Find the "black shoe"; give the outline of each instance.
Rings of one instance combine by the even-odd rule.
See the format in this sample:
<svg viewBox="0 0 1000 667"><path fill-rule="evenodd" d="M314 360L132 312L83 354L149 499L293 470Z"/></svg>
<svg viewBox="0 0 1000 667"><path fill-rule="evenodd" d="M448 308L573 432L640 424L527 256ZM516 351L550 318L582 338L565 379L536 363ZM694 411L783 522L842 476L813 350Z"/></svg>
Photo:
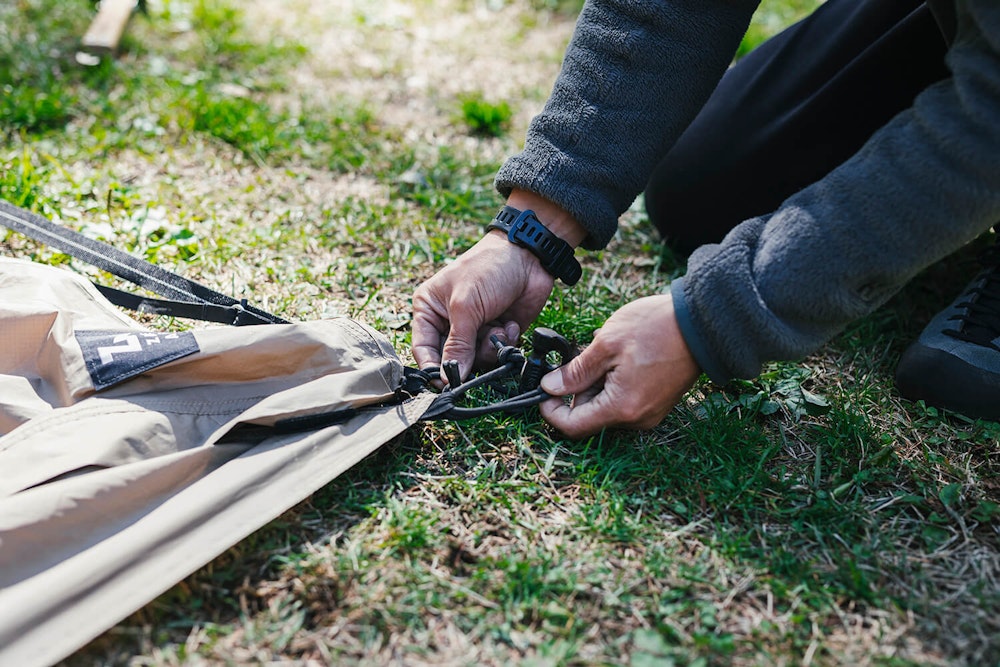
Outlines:
<svg viewBox="0 0 1000 667"><path fill-rule="evenodd" d="M896 381L901 395L912 400L924 400L927 405L948 409L973 418L1000 420L1000 244L995 244L987 249L982 258L986 268L974 279L948 308L936 315L913 344L904 353L897 368Z"/></svg>

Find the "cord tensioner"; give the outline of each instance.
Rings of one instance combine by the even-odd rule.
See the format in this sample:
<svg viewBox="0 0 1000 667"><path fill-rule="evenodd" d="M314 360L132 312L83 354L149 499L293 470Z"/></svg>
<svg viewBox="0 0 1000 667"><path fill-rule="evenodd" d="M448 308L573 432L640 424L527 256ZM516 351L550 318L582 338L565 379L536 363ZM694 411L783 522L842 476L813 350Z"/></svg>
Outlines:
<svg viewBox="0 0 1000 667"><path fill-rule="evenodd" d="M448 383L425 414L423 419L439 419L462 420L498 412L510 414L519 413L551 397L540 386L541 379L545 374L566 363L575 356L576 350L568 340L550 328L538 327L533 331L531 352L527 357L520 348L505 344L495 336L491 336L491 341L497 352L498 367L462 382L458 362L454 360L446 360L441 367L428 367L410 373L415 381L422 382L425 388L444 371ZM517 381L517 392L495 402L477 406L465 406L459 404L471 390L480 387L491 387L502 394L501 385Z"/></svg>

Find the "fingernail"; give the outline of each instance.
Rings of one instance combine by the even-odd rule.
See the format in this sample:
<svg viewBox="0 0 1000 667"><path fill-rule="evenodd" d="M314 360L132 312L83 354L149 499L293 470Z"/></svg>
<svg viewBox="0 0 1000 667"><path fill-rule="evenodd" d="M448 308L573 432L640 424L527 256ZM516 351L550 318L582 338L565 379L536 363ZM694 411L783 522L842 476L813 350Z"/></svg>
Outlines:
<svg viewBox="0 0 1000 667"><path fill-rule="evenodd" d="M519 336L520 332L519 328L516 322L508 322L504 328L508 343L513 344L516 342Z"/></svg>
<svg viewBox="0 0 1000 667"><path fill-rule="evenodd" d="M546 392L554 396L561 396L566 393L562 369L556 369L542 377L541 383L541 388Z"/></svg>

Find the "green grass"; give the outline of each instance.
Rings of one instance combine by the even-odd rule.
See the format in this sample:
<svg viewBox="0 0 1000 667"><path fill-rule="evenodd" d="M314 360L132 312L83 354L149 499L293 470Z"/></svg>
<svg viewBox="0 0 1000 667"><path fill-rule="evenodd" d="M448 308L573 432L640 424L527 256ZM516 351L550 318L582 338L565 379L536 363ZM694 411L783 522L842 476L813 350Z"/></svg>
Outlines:
<svg viewBox="0 0 1000 667"><path fill-rule="evenodd" d="M494 103L486 100L481 93L465 95L461 100L461 117L472 133L497 137L505 133L509 126L510 120L513 112L509 104L504 101Z"/></svg>
<svg viewBox="0 0 1000 667"><path fill-rule="evenodd" d="M740 45L736 55L737 59L741 58L784 27L804 18L823 2L821 0L765 0L761 4L760 8L754 16L749 28Z"/></svg>
<svg viewBox="0 0 1000 667"><path fill-rule="evenodd" d="M758 379L719 388L703 380L661 426L643 433L608 432L580 443L563 440L534 414L413 428L69 658L68 664L233 664L312 660L325 664L415 663L576 665L991 664L999 657L1000 428L901 400L892 385L893 367L908 340L970 274L974 249L928 270L887 305L802 362L769 364ZM408 360L410 297L415 286L475 242L499 203L491 179L504 156L515 152L543 84L530 83L501 98L483 83L415 88L416 65L385 51L387 33L402 44L428 26L488 11L475 26L517 48L542 30L553 52L511 64L554 69L578 3L529 1L483 6L442 0L411 3L397 14L378 4L324 14L326 42L309 31L321 29L308 3L291 5L303 20L291 32L255 18L255 3L150 2L150 17L135 16L121 54L90 69L74 64L75 44L91 15L91 4L28 0L0 6L0 88L0 195L289 318L349 315L376 326ZM662 291L685 267L662 248L644 215L635 209L608 250L585 254L585 279L578 289L557 288L538 322L584 345L608 315L629 299ZM747 49L814 5L767 0L745 41ZM5 252L93 274L87 266L9 233ZM429 45L464 63L457 32ZM491 91L463 111L468 89ZM352 47L351 59L325 50L342 44ZM407 104L421 110L401 123Z"/></svg>
<svg viewBox="0 0 1000 667"><path fill-rule="evenodd" d="M41 183L45 180L44 172L32 162L31 154L26 147L19 155L13 155L0 166L0 197L18 206L31 210L35 210L38 204Z"/></svg>

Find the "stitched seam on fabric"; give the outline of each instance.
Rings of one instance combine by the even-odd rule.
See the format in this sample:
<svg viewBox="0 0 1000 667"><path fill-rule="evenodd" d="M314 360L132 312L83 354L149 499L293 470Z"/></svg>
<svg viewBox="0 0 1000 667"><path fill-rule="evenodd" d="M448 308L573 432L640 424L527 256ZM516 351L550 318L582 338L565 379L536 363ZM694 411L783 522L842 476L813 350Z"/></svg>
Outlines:
<svg viewBox="0 0 1000 667"><path fill-rule="evenodd" d="M371 333L366 329L356 322L348 319L343 321L349 326L344 327L344 331L353 338L356 342L365 347L368 352L374 353L381 358L386 359L388 358L381 346Z"/></svg>
<svg viewBox="0 0 1000 667"><path fill-rule="evenodd" d="M99 406L88 406L79 410L73 406L59 410L42 417L37 417L21 425L6 435L0 442L0 452L5 451L19 442L43 432L54 426L77 420L81 417L86 417L103 414L111 415L148 412L139 405L124 405L113 407L103 405Z"/></svg>

